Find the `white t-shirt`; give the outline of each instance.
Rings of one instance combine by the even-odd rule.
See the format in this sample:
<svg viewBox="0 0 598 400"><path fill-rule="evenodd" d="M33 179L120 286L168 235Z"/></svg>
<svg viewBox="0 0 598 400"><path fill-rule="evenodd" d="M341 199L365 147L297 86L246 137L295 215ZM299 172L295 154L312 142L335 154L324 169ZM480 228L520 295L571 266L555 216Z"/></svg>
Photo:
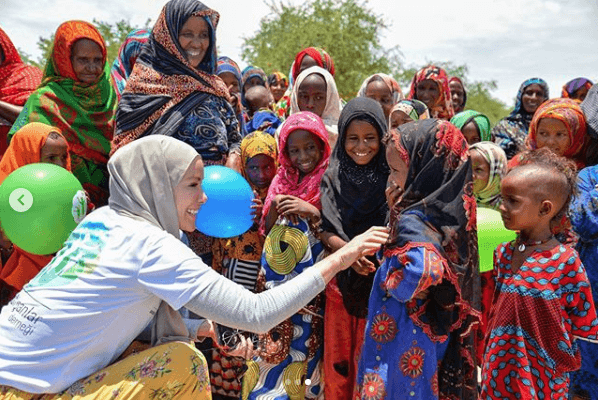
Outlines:
<svg viewBox="0 0 598 400"><path fill-rule="evenodd" d="M89 215L74 231L61 251L0 313L0 383L33 393L55 393L65 389L76 380L87 376L113 362L151 320L162 299L176 310L186 304L202 288L197 282L208 267L198 268L198 257L177 238L146 222L124 217L106 206Z"/></svg>

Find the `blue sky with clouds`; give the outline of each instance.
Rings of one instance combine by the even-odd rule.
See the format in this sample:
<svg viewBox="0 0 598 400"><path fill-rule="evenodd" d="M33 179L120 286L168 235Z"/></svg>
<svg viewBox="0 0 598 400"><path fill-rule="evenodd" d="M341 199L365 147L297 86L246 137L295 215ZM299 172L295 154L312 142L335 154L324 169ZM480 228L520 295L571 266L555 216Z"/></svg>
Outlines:
<svg viewBox="0 0 598 400"><path fill-rule="evenodd" d="M381 15L390 26L383 32L382 45L388 48L399 45L406 65L422 66L428 61L448 61L469 66L469 78L473 80L496 80L499 87L492 94L511 107L521 81L533 76L542 77L549 83L552 98L559 95L563 83L581 75L596 81L598 77L598 0L428 0L424 2L399 2L395 0L369 0L368 5L375 13ZM35 56L39 55L36 43L40 36L49 37L61 22L71 19L114 21L125 19L136 25L141 25L150 17L154 22L166 1L155 0L1 0L0 24L19 48ZM220 12L221 17L217 32L219 53L233 58L245 64L239 57L242 38L252 35L259 27L260 20L269 13L269 8L263 0L206 0L206 4ZM298 0L284 0L285 4L299 4Z"/></svg>

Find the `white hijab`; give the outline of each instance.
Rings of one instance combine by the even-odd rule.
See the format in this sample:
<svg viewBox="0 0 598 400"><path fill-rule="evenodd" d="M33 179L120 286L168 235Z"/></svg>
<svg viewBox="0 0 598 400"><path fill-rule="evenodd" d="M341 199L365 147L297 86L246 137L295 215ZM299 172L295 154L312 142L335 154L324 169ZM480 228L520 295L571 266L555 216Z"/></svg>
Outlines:
<svg viewBox="0 0 598 400"><path fill-rule="evenodd" d="M310 75L316 73L320 75L325 79L327 88L326 101L326 105L321 117L325 125L329 135L329 141L331 148L334 148L338 135L338 121L342 108L341 101L334 78L327 70L317 66L313 66L300 73L293 87L291 98L290 114L294 114L300 112L297 100L298 92L299 88L304 80Z"/></svg>
<svg viewBox="0 0 598 400"><path fill-rule="evenodd" d="M147 221L156 226L179 238L179 224L177 211L174 199L174 189L180 181L191 163L198 155L197 151L187 144L174 138L162 135L152 135L134 141L117 150L110 159L107 166L110 174L109 187L110 192L109 206L120 213L135 219Z"/></svg>

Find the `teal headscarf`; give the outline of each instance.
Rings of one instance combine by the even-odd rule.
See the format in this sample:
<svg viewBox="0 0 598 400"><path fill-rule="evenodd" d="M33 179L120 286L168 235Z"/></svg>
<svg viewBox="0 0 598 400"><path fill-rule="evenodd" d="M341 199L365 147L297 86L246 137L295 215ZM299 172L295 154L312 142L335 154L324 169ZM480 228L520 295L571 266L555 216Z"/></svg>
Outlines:
<svg viewBox="0 0 598 400"><path fill-rule="evenodd" d="M470 122L473 121L477 128L480 135L480 141L491 141L490 128L490 121L486 116L479 112L472 110L467 110L457 114L451 118L450 122L458 128L461 129Z"/></svg>

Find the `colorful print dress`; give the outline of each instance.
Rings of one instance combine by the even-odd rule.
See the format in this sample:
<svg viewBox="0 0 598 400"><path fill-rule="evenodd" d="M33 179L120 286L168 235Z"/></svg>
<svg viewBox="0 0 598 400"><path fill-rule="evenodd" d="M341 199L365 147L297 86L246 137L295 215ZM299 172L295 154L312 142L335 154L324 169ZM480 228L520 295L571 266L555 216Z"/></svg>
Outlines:
<svg viewBox="0 0 598 400"><path fill-rule="evenodd" d="M567 399L569 386L569 372L579 369L581 364L581 356L576 339L597 340L598 322L587 275L576 251L564 245L559 245L550 250L537 251L527 258L517 272L512 272L511 261L514 250L513 241L499 246L495 253L494 280L484 289L494 291L486 338L486 350L482 367L482 391L480 399Z"/></svg>
<svg viewBox="0 0 598 400"><path fill-rule="evenodd" d="M262 338L266 350L254 360L247 362L248 369L243 380L242 399L295 400L322 398L323 392L321 369L323 350L323 313L324 309L323 298L320 294L296 314L276 327ZM288 281L316 263L322 255L324 246L313 234L306 221L301 218L296 226L290 222L284 223L281 218L267 236L262 257L262 272L257 285L267 290Z"/></svg>
<svg viewBox="0 0 598 400"><path fill-rule="evenodd" d="M580 236L576 248L580 258L586 268L586 272L592 288L594 300L598 299L598 166L591 166L579 172L577 185L578 193L573 199L570 205L569 212L572 229ZM580 369L571 374L571 392L584 399L593 400L598 400L598 343L582 341L578 344L582 355L582 364Z"/></svg>
<svg viewBox="0 0 598 400"><path fill-rule="evenodd" d="M407 309L417 304L421 306L422 300L410 300L413 295L441 281L445 269L446 261L431 244L411 247L407 252L384 259L376 274L369 303L369 310L377 310L373 317L369 316L365 334L365 340L359 370L355 399L366 400L393 399L399 398L412 399L438 399L438 361L442 360L449 341L433 341L420 326L416 326Z"/></svg>

